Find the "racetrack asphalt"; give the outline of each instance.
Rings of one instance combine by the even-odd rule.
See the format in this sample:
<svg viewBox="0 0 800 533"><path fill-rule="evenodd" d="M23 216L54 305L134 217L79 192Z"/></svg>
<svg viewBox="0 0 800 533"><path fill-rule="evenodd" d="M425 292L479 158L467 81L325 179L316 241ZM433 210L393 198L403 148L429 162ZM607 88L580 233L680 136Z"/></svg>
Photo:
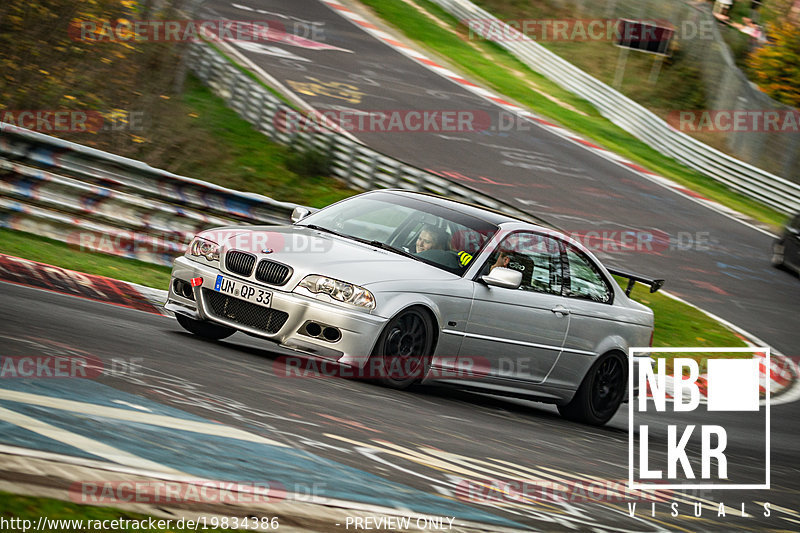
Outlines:
<svg viewBox="0 0 800 533"><path fill-rule="evenodd" d="M767 492L715 490L668 492L652 517L650 503L639 502L635 518L629 517L627 499L608 502L470 501L458 492L467 479L540 480L576 485L591 479L623 483L627 478L627 409L625 405L609 425L599 429L563 421L552 407L520 400L506 400L431 385L408 392L392 391L367 382L335 378L287 377L280 355L286 354L267 343L239 334L220 342L205 341L184 332L172 318L10 284L0 283L3 356L50 355L90 355L102 361L107 369L133 364L135 371L108 372L95 380L68 379L4 380L0 383L0 406L15 413L32 415L72 432L122 450L144 460L198 476L250 482L278 481L288 487L312 487L320 495L405 509L409 512L454 515L483 522L512 523L539 530L651 531L688 529L709 531L791 529L797 491L796 445L798 435L779 422L793 415L794 404L773 406L772 490ZM183 431L151 427L146 416L135 423L92 413L91 405L121 407L186 419L224 424L221 436L188 437ZM727 452L729 468L738 483L758 483L763 436L754 422L751 432L733 433ZM13 423L1 423L0 443L69 453L61 442L32 437ZM88 403L88 412L79 413L7 397L15 391ZM236 427L277 445L260 449L224 440ZM666 436L660 430L650 437L652 449L665 446ZM769 519L762 515L764 500L773 505ZM693 517L696 502L704 505L700 520ZM678 504L679 517L669 517L672 502ZM726 517L717 517L721 501L727 508ZM743 502L749 517L737 517ZM91 446L81 448L82 453L94 455Z"/></svg>

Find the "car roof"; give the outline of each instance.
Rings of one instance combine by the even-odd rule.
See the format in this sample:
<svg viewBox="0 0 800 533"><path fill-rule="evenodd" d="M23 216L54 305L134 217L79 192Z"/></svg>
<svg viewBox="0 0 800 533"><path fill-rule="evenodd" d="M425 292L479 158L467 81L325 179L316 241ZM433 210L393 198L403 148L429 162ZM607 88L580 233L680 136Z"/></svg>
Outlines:
<svg viewBox="0 0 800 533"><path fill-rule="evenodd" d="M439 206L452 209L495 225L499 225L509 223L522 223L544 228L544 226L485 207L455 200L434 194L400 189L383 189L369 192L374 193L385 193L398 194L410 197Z"/></svg>

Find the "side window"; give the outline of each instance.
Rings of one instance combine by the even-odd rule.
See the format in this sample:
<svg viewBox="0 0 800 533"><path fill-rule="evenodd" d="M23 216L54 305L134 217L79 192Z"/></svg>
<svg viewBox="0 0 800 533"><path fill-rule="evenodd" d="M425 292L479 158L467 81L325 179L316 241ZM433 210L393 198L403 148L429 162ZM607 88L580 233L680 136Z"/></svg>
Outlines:
<svg viewBox="0 0 800 533"><path fill-rule="evenodd" d="M487 275L495 266L502 266L522 272L522 279L521 290L561 295L562 291L562 279L561 256L557 241L549 237L534 233L515 233L506 237L490 257L482 272Z"/></svg>
<svg viewBox="0 0 800 533"><path fill-rule="evenodd" d="M613 293L609 286L594 263L582 253L571 246L567 244L567 256L569 267L569 290L567 295L571 297L590 299L594 301L606 303L610 302Z"/></svg>

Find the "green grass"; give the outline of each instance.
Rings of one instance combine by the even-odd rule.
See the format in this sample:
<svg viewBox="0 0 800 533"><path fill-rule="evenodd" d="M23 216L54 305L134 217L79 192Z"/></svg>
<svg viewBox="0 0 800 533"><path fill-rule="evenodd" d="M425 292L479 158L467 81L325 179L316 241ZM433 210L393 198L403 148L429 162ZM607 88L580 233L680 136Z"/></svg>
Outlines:
<svg viewBox="0 0 800 533"><path fill-rule="evenodd" d="M170 268L151 264L136 260L118 257L101 253L83 252L73 247L61 242L27 233L0 228L0 253L24 258L77 271L119 279L165 290L169 286Z"/></svg>
<svg viewBox="0 0 800 533"><path fill-rule="evenodd" d="M317 207L322 207L357 193L330 177L296 172L290 169L295 159L305 157L289 148L271 141L226 105L223 99L216 96L196 78L188 78L183 101L194 118L191 128L196 129L198 135L208 134L214 145L196 147L200 150L209 151L208 157L194 157L178 161L172 171L177 173L212 182L230 188L267 195L279 200Z"/></svg>
<svg viewBox="0 0 800 533"><path fill-rule="evenodd" d="M468 30L453 17L432 3L422 0L416 2L437 17L448 24L449 30L443 28L408 4L391 0L360 0L378 15L412 40L443 57L469 75L500 93L617 153L661 175L680 183L705 196L756 219L776 227L786 221L784 215L751 199L747 198L659 153L601 116L592 105L533 71L493 42L466 39ZM558 101L544 97L543 92Z"/></svg>
<svg viewBox="0 0 800 533"><path fill-rule="evenodd" d="M195 531L194 528L175 528L180 517L172 517L171 529L161 528L147 528L149 516L108 507L81 505L56 499L17 495L4 492L0 492L0 516L6 520L15 519L30 521L28 532L37 527L40 516L51 520L84 520L83 529L71 529L64 527L56 529L49 527L39 530L39 533L62 533L66 531L102 531L102 521L111 521L117 519L143 521L144 528L130 528L108 529L112 531L131 531L161 533L165 531ZM11 523L12 527L3 531L24 531L22 523L15 521ZM204 530L201 524L200 530L214 532L231 532L230 528L226 530L210 528ZM94 527L95 522L90 529L85 521L101 521L100 527ZM154 518L155 522L168 519ZM124 525L134 525L130 522ZM112 524L107 522L106 527ZM165 521L162 525L167 525Z"/></svg>
<svg viewBox="0 0 800 533"><path fill-rule="evenodd" d="M743 347L747 345L730 330L709 317L697 309L660 293L649 293L642 285L636 285L631 294L632 299L653 309L655 318L655 329L653 345L657 347ZM626 285L621 283L622 288Z"/></svg>

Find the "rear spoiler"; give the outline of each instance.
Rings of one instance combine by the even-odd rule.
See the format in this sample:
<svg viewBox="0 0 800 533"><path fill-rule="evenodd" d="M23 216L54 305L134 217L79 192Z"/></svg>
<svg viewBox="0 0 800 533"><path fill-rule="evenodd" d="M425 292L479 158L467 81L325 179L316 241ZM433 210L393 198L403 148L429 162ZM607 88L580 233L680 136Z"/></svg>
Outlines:
<svg viewBox="0 0 800 533"><path fill-rule="evenodd" d="M617 276L623 277L628 279L628 283L625 292L626 296L629 296L636 281L642 283L650 287L650 293L654 293L662 287L665 281L664 279L656 279L650 278L637 274L613 268L606 268L610 273Z"/></svg>

